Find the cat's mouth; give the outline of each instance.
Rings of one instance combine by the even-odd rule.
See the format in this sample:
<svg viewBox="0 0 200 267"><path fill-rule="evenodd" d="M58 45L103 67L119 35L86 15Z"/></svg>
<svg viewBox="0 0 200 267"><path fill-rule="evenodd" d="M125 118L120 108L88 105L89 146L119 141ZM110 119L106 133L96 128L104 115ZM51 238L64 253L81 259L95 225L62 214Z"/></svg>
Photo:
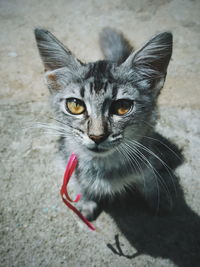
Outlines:
<svg viewBox="0 0 200 267"><path fill-rule="evenodd" d="M119 145L119 142L114 142L116 143L111 145L113 146L105 146L99 145L87 146L88 151L89 151L93 154L97 155L102 156L110 154L112 154L115 149L115 147Z"/></svg>
<svg viewBox="0 0 200 267"><path fill-rule="evenodd" d="M113 152L116 148L121 143L122 139L121 136L120 138L113 140L110 142L103 142L99 144L95 144L94 142L92 143L88 143L87 142L86 147L92 154L100 155L104 156L102 155L113 153Z"/></svg>
<svg viewBox="0 0 200 267"><path fill-rule="evenodd" d="M97 146L88 148L89 150L90 151L96 153L101 153L101 154L109 151L107 149L103 149Z"/></svg>

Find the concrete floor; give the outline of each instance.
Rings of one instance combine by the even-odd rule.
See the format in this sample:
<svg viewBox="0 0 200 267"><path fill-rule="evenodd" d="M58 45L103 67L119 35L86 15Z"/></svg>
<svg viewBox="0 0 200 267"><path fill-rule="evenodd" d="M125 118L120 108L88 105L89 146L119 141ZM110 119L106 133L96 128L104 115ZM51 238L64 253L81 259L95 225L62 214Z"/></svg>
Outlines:
<svg viewBox="0 0 200 267"><path fill-rule="evenodd" d="M1 134L0 145L1 158L0 169L0 266L126 266L200 266L200 170L200 92L199 88L200 80L200 1L178 0L113 0L85 1L53 0L0 0L0 7L0 111L0 130ZM168 73L166 84L159 101L161 116L157 129L181 148L185 158L184 164L178 168L177 174L180 178L185 196L184 204L182 210L171 216L158 218L143 213L133 214L127 226L131 231L126 230L126 218L123 213L116 215L102 213L95 223L98 231L90 232L62 203L59 194L63 173L63 169L57 161L55 137L43 134L40 130L31 128L37 121L49 122L52 113L48 105L48 91L43 83L43 69L34 40L33 29L38 26L48 28L83 61L92 61L102 58L98 44L98 34L104 26L110 26L121 30L137 48L155 34L164 30L171 30L174 35L174 50Z"/></svg>

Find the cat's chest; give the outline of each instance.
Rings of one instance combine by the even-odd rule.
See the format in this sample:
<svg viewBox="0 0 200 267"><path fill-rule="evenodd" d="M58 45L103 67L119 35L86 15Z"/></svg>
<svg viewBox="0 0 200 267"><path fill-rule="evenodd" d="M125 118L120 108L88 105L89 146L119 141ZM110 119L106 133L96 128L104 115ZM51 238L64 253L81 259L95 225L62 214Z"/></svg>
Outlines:
<svg viewBox="0 0 200 267"><path fill-rule="evenodd" d="M99 180L105 180L110 181L118 179L120 179L120 177L124 177L127 175L127 171L121 166L114 163L115 162L110 163L110 164L109 168L107 164L100 164L92 162L89 162L86 164L81 165L78 171L79 175L81 180L94 180L92 181Z"/></svg>
<svg viewBox="0 0 200 267"><path fill-rule="evenodd" d="M102 165L103 166L100 166L88 163L87 165L83 166L78 170L77 175L78 173L77 179L79 183L79 184L86 193L92 196L103 196L112 195L116 193L120 193L124 191L126 187L131 186L137 183L139 179L140 179L138 175L131 172L127 169L122 166L113 166L113 168L107 168Z"/></svg>

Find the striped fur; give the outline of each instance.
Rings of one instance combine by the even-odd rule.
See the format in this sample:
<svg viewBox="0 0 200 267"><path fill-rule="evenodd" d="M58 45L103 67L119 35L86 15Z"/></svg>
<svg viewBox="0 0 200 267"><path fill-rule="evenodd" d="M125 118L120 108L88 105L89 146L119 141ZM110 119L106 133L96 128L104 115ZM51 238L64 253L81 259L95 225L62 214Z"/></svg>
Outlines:
<svg viewBox="0 0 200 267"><path fill-rule="evenodd" d="M100 44L106 59L99 61L85 64L81 62L48 31L41 29L35 29L35 35L39 51L46 70L45 76L48 87L51 93L51 102L59 125L60 149L65 161L72 152L77 154L79 163L74 180L84 196L84 201L80 207L91 220L98 206L98 202L106 198L114 198L126 192L127 188L135 187L143 194L148 201L158 199L154 196L159 192L160 204L171 206L170 197L166 194L165 189L170 183L170 179L160 182L159 174L155 180L155 172L165 164L156 155L154 136L154 127L157 115L156 103L158 94L163 86L172 52L172 34L167 32L155 36L139 50L134 52L132 47L122 34L107 27L100 35ZM66 108L66 99L78 98L85 105L85 112L79 115L70 114ZM119 116L111 112L111 107L123 99L133 103L127 115ZM87 199L90 203L87 208ZM94 137L100 141L95 141ZM91 201L95 203L91 206Z"/></svg>

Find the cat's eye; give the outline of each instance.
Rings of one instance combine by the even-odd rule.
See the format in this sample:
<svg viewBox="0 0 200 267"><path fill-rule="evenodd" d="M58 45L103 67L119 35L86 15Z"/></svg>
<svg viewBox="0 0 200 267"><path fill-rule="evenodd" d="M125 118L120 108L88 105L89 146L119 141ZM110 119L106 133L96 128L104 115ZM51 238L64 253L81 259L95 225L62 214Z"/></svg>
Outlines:
<svg viewBox="0 0 200 267"><path fill-rule="evenodd" d="M69 98L67 99L66 100L66 108L68 112L74 115L79 115L85 112L86 108L84 102L78 99L74 98Z"/></svg>
<svg viewBox="0 0 200 267"><path fill-rule="evenodd" d="M122 116L127 114L132 110L133 106L133 101L131 100L123 99L119 99L121 100L114 101L111 106L111 113L115 115Z"/></svg>

